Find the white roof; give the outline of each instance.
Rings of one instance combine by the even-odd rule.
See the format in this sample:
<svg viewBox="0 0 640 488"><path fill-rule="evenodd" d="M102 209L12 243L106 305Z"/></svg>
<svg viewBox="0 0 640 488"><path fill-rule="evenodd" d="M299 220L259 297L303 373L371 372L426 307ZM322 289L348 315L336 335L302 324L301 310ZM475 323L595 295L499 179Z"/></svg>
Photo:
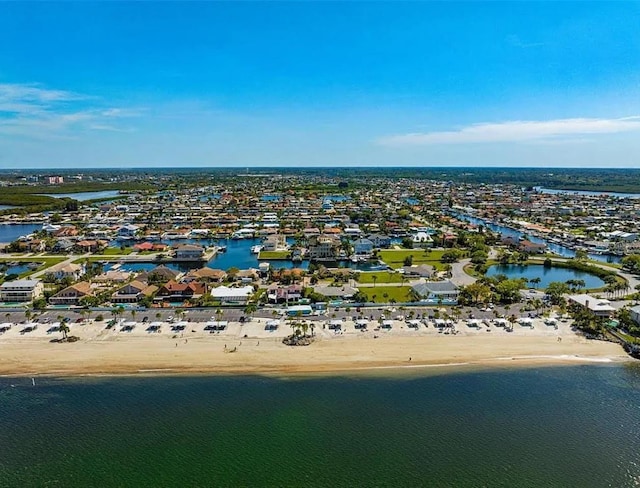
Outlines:
<svg viewBox="0 0 640 488"><path fill-rule="evenodd" d="M581 294L579 295L570 295L569 299L595 312L600 311L614 311L615 309L611 306L609 301L605 299L599 299L594 297L587 294Z"/></svg>
<svg viewBox="0 0 640 488"><path fill-rule="evenodd" d="M222 298L229 297L240 297L244 298L253 294L253 287L249 285L238 288L234 288L223 286L217 287L212 289L210 293L212 297Z"/></svg>

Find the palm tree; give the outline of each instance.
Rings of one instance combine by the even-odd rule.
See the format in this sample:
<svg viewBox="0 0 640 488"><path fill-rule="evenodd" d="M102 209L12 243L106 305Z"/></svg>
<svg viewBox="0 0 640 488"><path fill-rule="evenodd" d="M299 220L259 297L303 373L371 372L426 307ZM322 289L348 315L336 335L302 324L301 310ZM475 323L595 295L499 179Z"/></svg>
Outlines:
<svg viewBox="0 0 640 488"><path fill-rule="evenodd" d="M222 310L219 307L215 312L217 322L220 322L223 314Z"/></svg>
<svg viewBox="0 0 640 488"><path fill-rule="evenodd" d="M59 330L63 335L63 341L66 341L68 336L68 331L69 333L70 329L66 322L61 322L61 325L59 326Z"/></svg>
<svg viewBox="0 0 640 488"><path fill-rule="evenodd" d="M541 279L540 277L536 277L531 279L530 278L529 283L531 283L537 290L537 288L541 281Z"/></svg>

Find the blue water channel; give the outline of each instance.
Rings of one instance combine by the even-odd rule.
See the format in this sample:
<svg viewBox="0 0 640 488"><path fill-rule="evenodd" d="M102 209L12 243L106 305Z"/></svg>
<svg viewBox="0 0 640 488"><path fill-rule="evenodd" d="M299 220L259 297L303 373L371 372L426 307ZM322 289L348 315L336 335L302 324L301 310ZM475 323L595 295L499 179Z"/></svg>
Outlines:
<svg viewBox="0 0 640 488"><path fill-rule="evenodd" d="M548 268L541 265L522 265L510 264L508 265L498 265L490 266L487 271L486 276L490 277L502 274L511 279L524 278L528 280L538 278L541 280L539 284L530 284L529 287L546 288L552 282L566 282L570 280L583 280L587 289L600 288L605 285L602 279L594 275L576 270L564 268L552 267Z"/></svg>
<svg viewBox="0 0 640 488"><path fill-rule="evenodd" d="M484 219L459 213L453 213L456 218L469 222L476 225L481 225L504 236L508 236L520 239L526 234L522 232L499 224L488 221ZM575 250L569 248L546 240L535 236L528 235L528 239L532 242L546 245L549 251L562 257L570 258L576 255ZM606 255L588 254L589 259L605 262L618 263L622 260L620 256Z"/></svg>

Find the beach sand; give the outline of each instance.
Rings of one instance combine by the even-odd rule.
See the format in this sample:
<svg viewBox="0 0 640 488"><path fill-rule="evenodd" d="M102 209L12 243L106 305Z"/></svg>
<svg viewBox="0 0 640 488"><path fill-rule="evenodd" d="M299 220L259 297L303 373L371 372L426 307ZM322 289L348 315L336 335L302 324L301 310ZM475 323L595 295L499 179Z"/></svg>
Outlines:
<svg viewBox="0 0 640 488"><path fill-rule="evenodd" d="M42 375L69 376L86 375L215 373L222 374L275 374L340 373L398 369L412 370L431 369L436 366L461 367L511 367L515 366L573 364L580 362L616 362L630 360L620 346L612 343L588 340L572 332L567 324L561 324L558 331L540 324L533 329L518 326L510 333L497 327L474 329L461 325L457 335L445 335L432 328L415 331L398 322L391 331L376 331L358 332L346 323L346 332L340 333L316 328L317 339L309 346L292 347L282 344L282 338L292 330L283 324L276 332L265 331L263 321L245 325L231 324L227 330L217 334L202 331L205 324L190 324L184 333L173 334L165 324L161 334L148 334L141 325L132 334L104 329L104 324L72 325L70 333L81 338L76 343L50 343L61 334L48 334L41 328L31 334L19 335L19 324L0 337L0 375Z"/></svg>

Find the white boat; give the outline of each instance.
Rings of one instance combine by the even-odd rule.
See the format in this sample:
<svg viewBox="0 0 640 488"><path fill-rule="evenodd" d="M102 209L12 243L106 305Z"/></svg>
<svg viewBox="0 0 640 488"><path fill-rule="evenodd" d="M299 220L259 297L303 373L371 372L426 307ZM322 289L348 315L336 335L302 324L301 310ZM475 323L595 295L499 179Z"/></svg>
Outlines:
<svg viewBox="0 0 640 488"><path fill-rule="evenodd" d="M259 245L255 245L251 247L251 253L254 254L258 254L261 252L262 248L263 247Z"/></svg>

